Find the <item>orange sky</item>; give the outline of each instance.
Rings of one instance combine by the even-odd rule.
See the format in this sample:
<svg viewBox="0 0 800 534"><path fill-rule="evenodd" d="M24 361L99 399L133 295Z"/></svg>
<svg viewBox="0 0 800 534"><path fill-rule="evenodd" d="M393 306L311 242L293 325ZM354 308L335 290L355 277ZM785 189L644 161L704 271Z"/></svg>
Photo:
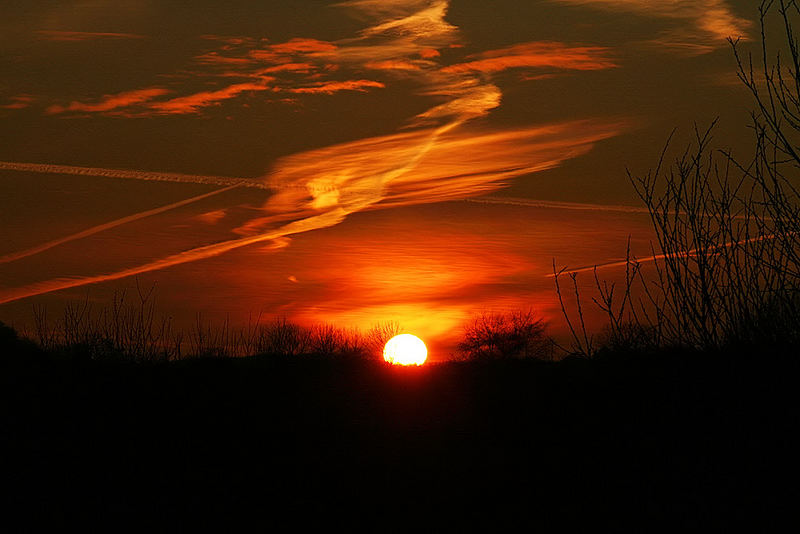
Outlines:
<svg viewBox="0 0 800 534"><path fill-rule="evenodd" d="M534 306L561 330L550 278L553 257L559 265L582 266L619 259L630 234L644 255L650 235L645 214L625 207L638 205L623 169L643 171L654 163L671 128L684 127L677 141L688 138L690 124L720 117L730 131L742 130L748 105L746 94L731 81L732 59L725 37L750 37L754 13L748 2L713 0L653 2L647 10L634 0L549 0L541 2L450 0L360 0L326 3L305 0L281 6L235 1L224 6L209 0L187 7L166 2L112 0L89 3L73 1L0 7L0 62L8 74L0 86L0 117L5 127L0 149L0 229L0 320L24 323L33 302L57 305L88 292L100 301L136 276L157 283L164 311L188 319L198 312L245 321L250 313L282 314L303 322L327 321L363 327L393 319L427 337L439 358L451 350L463 321L480 311ZM747 146L743 135L722 135L724 144L736 148Z"/></svg>

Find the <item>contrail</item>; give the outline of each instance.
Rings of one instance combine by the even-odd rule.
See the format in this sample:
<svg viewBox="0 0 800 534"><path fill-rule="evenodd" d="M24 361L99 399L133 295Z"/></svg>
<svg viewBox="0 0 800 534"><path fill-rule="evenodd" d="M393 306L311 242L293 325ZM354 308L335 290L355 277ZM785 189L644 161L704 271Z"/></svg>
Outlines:
<svg viewBox="0 0 800 534"><path fill-rule="evenodd" d="M566 269L557 274L577 274L585 272L591 272L597 269L625 266L629 264L639 264L650 263L663 260L669 257L677 257L675 258L697 256L703 254L695 248L688 251L678 252L670 254L658 254L646 257L641 259L633 258L629 260L616 260L599 264L571 269ZM735 242L729 242L711 247L705 254L713 254L716 250L730 247L736 245L744 245L761 241L770 240L774 239L779 236L773 234L763 236L759 236L748 239ZM557 275L552 273L545 276L548 278L553 278Z"/></svg>
<svg viewBox="0 0 800 534"><path fill-rule="evenodd" d="M376 179L378 186L371 198L360 196L347 206L338 205L320 214L289 223L274 231L199 247L131 268L107 274L84 277L59 278L5 291L0 293L0 304L6 303L56 291L85 285L115 280L166 268L219 255L232 250L260 242L273 240L291 235L336 225L341 222L350 214L382 200L382 189L386 183L413 169L431 149L439 136L460 125L459 120L436 129L426 141L403 166L389 171Z"/></svg>
<svg viewBox="0 0 800 534"><path fill-rule="evenodd" d="M7 254L0 257L0 264L14 261L40 253L62 244L86 237L115 227L184 206L231 190L240 187L240 185L232 185L227 187L170 204L131 215L89 228L80 232L44 243L28 249Z"/></svg>
<svg viewBox="0 0 800 534"><path fill-rule="evenodd" d="M623 205L609 205L556 201L552 201L506 197L483 197L481 198L469 198L463 200L471 203L509 205L514 206L540 208L572 210L589 211L602 211L628 213L638 213L649 214L648 208Z"/></svg>
<svg viewBox="0 0 800 534"><path fill-rule="evenodd" d="M67 277L55 279L5 291L0 293L0 304L6 303L51 292L90 284L115 280L202 259L220 255L231 250L260 242L273 240L283 237L303 232L335 225L342 221L348 213L340 208L319 215L293 222L271 232L222 242L200 247L179 253L135 267L124 270L106 274L86 277Z"/></svg>
<svg viewBox="0 0 800 534"><path fill-rule="evenodd" d="M650 214L650 208L625 205L610 205L543 200L508 197L480 197L478 198L464 198L463 201L472 203L505 205L536 208L588 211L612 212L636 214ZM751 215L731 215L730 219L741 220L753 219ZM665 214L672 215L689 215L686 211L669 210ZM697 216L704 218L713 218L720 217L720 214L705 213ZM760 219L772 221L772 217L762 215ZM659 217L664 215L663 211L658 213Z"/></svg>
<svg viewBox="0 0 800 534"><path fill-rule="evenodd" d="M502 103L502 91L481 74L469 71L445 72L436 61L429 59L411 76L449 99L412 118L410 131L313 150L283 158L264 180L24 163L0 162L0 170L9 170L212 185L248 187L273 191L263 208L271 224L276 217L290 216L297 219L274 229L187 250L120 271L92 276L64 277L0 291L0 304L54 291L123 278L219 255L244 246L339 224L350 214L376 206L389 198L409 204L459 198L500 188L508 178L553 167L590 150L596 142L617 135L626 127L626 121L580 121L498 132L478 130L454 133L462 124L485 116ZM458 42L458 29L445 20L450 0L361 0L343 3L376 20L356 38L340 42L335 52L320 56L321 62L354 64L361 69L367 62L405 57L416 61L426 51L439 49ZM252 221L241 230L252 230L267 222L264 218Z"/></svg>
<svg viewBox="0 0 800 534"><path fill-rule="evenodd" d="M431 135L426 141L403 166L388 171L382 176L376 177L378 187L374 191L374 195L370 197L359 196L348 205L338 205L320 214L289 223L274 231L213 244L193 249L176 254L135 267L112 273L85 277L59 278L34 284L0 293L0 304L56 291L90 284L115 280L219 255L232 250L260 242L272 240L295 234L336 225L342 221L349 215L381 200L382 189L386 183L413 169L431 149L439 136L458 126L461 122L455 121L433 131Z"/></svg>
<svg viewBox="0 0 800 534"><path fill-rule="evenodd" d="M122 179L130 179L146 181L159 181L224 186L233 186L263 189L271 189L266 185L257 181L248 179L214 176L192 175L177 173L152 172L146 171L98 168L48 164L10 162L0 161L0 170L32 172L48 174L60 174L84 176L91 176Z"/></svg>

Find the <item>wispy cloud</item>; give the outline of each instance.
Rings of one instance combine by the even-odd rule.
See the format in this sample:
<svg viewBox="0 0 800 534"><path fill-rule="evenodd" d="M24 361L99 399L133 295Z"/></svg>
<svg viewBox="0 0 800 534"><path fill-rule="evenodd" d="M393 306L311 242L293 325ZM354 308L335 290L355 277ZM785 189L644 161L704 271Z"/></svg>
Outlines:
<svg viewBox="0 0 800 534"><path fill-rule="evenodd" d="M227 86L223 89L145 103L154 113L190 113L248 91L323 93L384 87L384 81L353 79L351 74L383 62L412 63L420 67L403 71L400 76L419 85L421 95L437 100L430 109L410 119L406 131L300 153L280 160L264 178L262 187L275 191L257 216L235 229L239 237L191 249L119 271L81 278L57 279L0 292L0 303L52 291L117 279L223 254L229 251L339 224L349 215L366 210L443 201L475 196L496 190L516 177L548 169L588 152L597 143L628 130L628 122L620 119L594 119L547 124L513 129L491 129L473 126L473 119L484 116L502 103L502 92L491 80L491 73L515 66L594 69L615 66L604 49L561 45L554 43L528 43L475 56L472 67L443 68L438 50L459 45L459 30L444 20L450 3L446 0L357 0L340 4L368 19L371 24L353 38L332 43L310 39L297 39L277 44L223 41L228 57L246 57L256 61L241 72L253 72L286 64L309 64L320 74L340 77L320 79L296 78L261 80ZM537 61L536 52L546 57Z"/></svg>
<svg viewBox="0 0 800 534"><path fill-rule="evenodd" d="M216 105L223 101L236 97L245 92L266 91L270 87L267 85L268 79L264 79L261 83L247 83L235 84L213 91L206 91L193 94L164 101L150 103L148 106L149 109L159 113L170 114L183 114L196 113L201 109L209 106Z"/></svg>
<svg viewBox="0 0 800 534"><path fill-rule="evenodd" d="M161 88L145 88L107 96L99 101L77 101L49 106L50 114L99 113L121 117L134 117L198 113L249 92L262 92L264 100L279 92L300 95L331 95L343 91L366 91L384 88L400 79L418 84L420 96L440 97L442 101L409 121L409 126L427 126L442 120L467 120L484 115L501 104L501 92L486 76L508 69L545 69L549 71L610 69L617 66L611 50L605 47L548 42L529 42L472 55L454 64L444 64L440 50L461 47L459 29L446 20L449 0L357 0L337 5L371 23L354 37L333 42L305 37L299 37L276 43L256 38L206 35L203 39L218 46L195 55L192 69L173 75L168 89L175 97L164 101ZM188 94L180 86L199 78L215 88ZM367 78L364 71L373 71Z"/></svg>
<svg viewBox="0 0 800 534"><path fill-rule="evenodd" d="M614 68L618 66L616 62L610 58L610 50L604 47L570 46L556 42L531 42L516 45L502 49L484 52L473 56L471 61L453 65L444 68L444 72L463 72L474 71L488 73L498 72L512 68L540 68L545 67L569 70L600 70Z"/></svg>
<svg viewBox="0 0 800 534"><path fill-rule="evenodd" d="M423 67L417 62L402 60L384 60L382 61L374 61L365 63L365 67L373 70L396 71L417 71L422 70Z"/></svg>
<svg viewBox="0 0 800 534"><path fill-rule="evenodd" d="M62 42L69 41L110 40L137 39L142 39L147 37L143 35L127 33L101 32L88 32L72 31L50 30L40 30L35 33L42 39L52 41L58 41Z"/></svg>
<svg viewBox="0 0 800 534"><path fill-rule="evenodd" d="M288 92L299 94L332 94L341 91L358 91L363 92L370 88L384 88L385 84L376 81L368 80L349 80L338 82L324 82L313 86L293 88L287 89Z"/></svg>
<svg viewBox="0 0 800 534"><path fill-rule="evenodd" d="M150 101L169 92L166 88L155 87L133 90L111 95L106 95L98 101L91 103L74 101L65 106L55 105L48 107L46 111L49 114L59 114L67 112L107 112L140 104Z"/></svg>
<svg viewBox="0 0 800 534"><path fill-rule="evenodd" d="M157 87L134 90L112 95L107 95L97 102L82 102L74 101L67 105L53 105L47 108L46 113L51 114L80 113L101 113L113 116L130 117L140 117L154 115L189 114L197 113L204 108L217 105L226 100L233 99L246 92L264 91L270 89L268 82L272 79L262 75L260 83L251 82L231 84L216 90L198 92L166 100L157 100L157 98L169 94L169 90Z"/></svg>
<svg viewBox="0 0 800 534"><path fill-rule="evenodd" d="M270 188L277 191L264 208L269 212L301 211L307 209L327 209L333 206L343 207L349 212L365 207L437 202L479 195L498 189L514 177L555 167L564 161L585 153L597 142L617 135L629 127L626 121L585 120L565 122L512 130L485 131L448 126L441 128L426 129L363 140L306 152L281 160L267 179Z"/></svg>
<svg viewBox="0 0 800 534"><path fill-rule="evenodd" d="M725 45L725 41L729 38L747 37L751 22L736 15L728 0L663 0L646 2L641 0L549 0L558 3L583 6L614 11L634 13L641 16L656 17L692 24L693 28L682 27L664 31L649 43L672 50L692 54L706 53Z"/></svg>
<svg viewBox="0 0 800 534"><path fill-rule="evenodd" d="M8 103L0 105L0 109L14 110L18 110L27 108L31 106L35 99L32 95L26 94L21 94L10 97L10 101Z"/></svg>

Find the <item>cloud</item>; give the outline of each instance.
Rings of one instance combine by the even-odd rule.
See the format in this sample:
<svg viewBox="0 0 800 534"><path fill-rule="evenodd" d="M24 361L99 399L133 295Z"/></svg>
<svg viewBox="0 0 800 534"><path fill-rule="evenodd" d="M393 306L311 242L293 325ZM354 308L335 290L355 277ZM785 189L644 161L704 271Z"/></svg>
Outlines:
<svg viewBox="0 0 800 534"><path fill-rule="evenodd" d="M437 58L441 55L439 51L431 48L432 49L424 49L419 52L420 57L424 59L432 59Z"/></svg>
<svg viewBox="0 0 800 534"><path fill-rule="evenodd" d="M420 69L403 71L402 75L419 84L421 94L438 100L429 110L409 119L409 128L400 132L303 152L280 160L262 181L262 187L275 192L261 208L260 213L234 230L238 237L173 254L115 272L80 278L62 278L0 292L0 303L52 291L121 278L216 256L242 247L269 242L339 224L353 213L381 208L438 202L481 195L501 188L513 178L549 169L590 151L596 143L627 131L629 124L621 119L594 119L547 124L511 129L476 128L472 121L502 104L502 91L489 80L492 73L515 66L588 69L613 67L604 48L572 47L555 43L528 43L480 54L461 66L442 68L435 50L459 45L459 30L444 20L450 3L446 0L358 0L339 4L373 20L357 37L332 43L310 39L295 39L275 45L261 46L257 51L235 50L240 56L261 61L258 70L291 63L305 63L317 66L320 74L346 76L379 61L414 62ZM383 81L356 79L303 81L296 76L230 85L221 89L145 104L150 111L161 113L192 113L245 92L268 90L298 94L321 93L384 87ZM238 43L224 44L236 48Z"/></svg>
<svg viewBox="0 0 800 534"><path fill-rule="evenodd" d="M417 71L422 70L422 66L415 62L403 60L385 60L383 61L368 62L363 65L367 68L375 70L394 71Z"/></svg>
<svg viewBox="0 0 800 534"><path fill-rule="evenodd" d="M98 112L120 117L144 117L152 115L189 114L197 113L203 108L219 104L223 101L237 97L244 92L263 91L270 89L267 83L272 79L268 77L262 77L259 83L248 82L230 85L217 90L200 92L161 101L153 99L169 93L165 88L151 88L126 92L115 95L108 95L98 102L90 103L72 102L68 106L54 105L47 108L47 114L60 114L70 112Z"/></svg>
<svg viewBox="0 0 800 534"><path fill-rule="evenodd" d="M649 42L672 50L693 54L706 53L726 44L727 38L747 38L751 22L738 16L734 13L727 0L661 0L657 2L645 2L641 0L549 0L552 2L634 13L638 15L670 19L680 22L687 21L694 25L693 30L682 27L666 31Z"/></svg>
<svg viewBox="0 0 800 534"><path fill-rule="evenodd" d="M363 92L383 88L398 78L418 84L420 95L433 97L437 100L432 107L409 120L409 127L425 127L449 121L465 121L484 116L501 104L502 92L485 75L513 68L536 68L586 70L611 68L616 66L607 48L548 42L524 43L471 56L464 62L443 67L439 49L459 47L461 38L457 28L445 20L450 5L448 0L358 0L338 4L355 15L367 18L370 23L354 37L333 42L310 38L294 38L278 44L252 38L208 35L204 39L221 44L218 48L200 53L193 59L198 68L174 75L172 85L177 87L183 79L204 78L218 88L190 94L182 94L178 87L171 88L171 93L179 93L168 100L157 98L167 93L165 88L146 88L108 96L97 102L75 101L68 105L52 105L46 111L51 114L71 112L98 113L119 117L194 114L247 92L262 91L300 95L331 95L343 91ZM385 75L388 79L362 78L366 69ZM231 85L230 78L241 78Z"/></svg>
<svg viewBox="0 0 800 534"><path fill-rule="evenodd" d="M610 53L608 48L603 47L571 46L555 42L529 42L497 50L490 51L474 55L474 60L464 63L449 66L443 69L446 72L464 72L473 71L487 73L493 73L512 68L540 68L545 67L569 70L599 70L613 68L619 66L609 57Z"/></svg>
<svg viewBox="0 0 800 534"><path fill-rule="evenodd" d="M321 83L317 85L309 87L291 88L286 91L297 94L332 94L341 91L357 91L364 92L369 88L384 88L385 84L376 81L368 80L350 80L339 82L329 82Z"/></svg>
<svg viewBox="0 0 800 534"><path fill-rule="evenodd" d="M241 232L254 232L267 223L273 222L275 214L298 213L317 213L340 208L346 213L379 207L438 202L481 195L504 186L511 178L555 167L567 160L588 152L597 142L617 135L629 128L628 122L616 120L588 120L552 124L513 130L487 131L462 128L452 125L371 138L306 152L282 159L265 179L267 186L276 192L264 206L266 217L252 221L241 228Z"/></svg>
<svg viewBox="0 0 800 534"><path fill-rule="evenodd" d="M215 224L224 219L227 214L227 209L220 209L203 213L195 217L197 220L206 224Z"/></svg>
<svg viewBox="0 0 800 534"><path fill-rule="evenodd" d="M251 65L253 62L252 58L242 57L225 56L216 51L212 51L197 56L193 59L198 63L210 65L235 66Z"/></svg>
<svg viewBox="0 0 800 534"><path fill-rule="evenodd" d="M32 95L25 94L21 94L10 97L10 102L6 104L0 105L0 109L17 110L28 108L33 103L35 99Z"/></svg>
<svg viewBox="0 0 800 534"><path fill-rule="evenodd" d="M337 45L329 42L315 39L299 38L295 38L285 42L264 46L247 51L247 58L251 61L257 61L278 64L291 61L297 57L311 58L332 53L337 50Z"/></svg>
<svg viewBox="0 0 800 534"><path fill-rule="evenodd" d="M218 104L223 101L239 96L241 93L255 91L264 91L270 88L265 81L261 83L244 83L231 85L215 91L206 91L172 99L167 101L150 103L148 108L158 113L169 114L185 114L196 113L202 108Z"/></svg>
<svg viewBox="0 0 800 534"><path fill-rule="evenodd" d="M262 69L256 73L258 75L271 74L283 72L287 72L306 73L316 69L315 66L308 63L286 63Z"/></svg>
<svg viewBox="0 0 800 534"><path fill-rule="evenodd" d="M284 43L281 43L269 46L269 50L277 54L301 54L306 55L318 53L328 53L336 50L337 46L332 43L315 39L301 38L294 38Z"/></svg>
<svg viewBox="0 0 800 534"><path fill-rule="evenodd" d="M95 40L110 40L133 39L142 39L147 37L143 35L127 33L97 32L64 31L52 30L40 30L35 33L42 39L52 41L67 42L71 42Z"/></svg>
<svg viewBox="0 0 800 534"><path fill-rule="evenodd" d="M205 34L199 37L208 40L216 41L224 43L224 48L228 49L245 45L251 45L256 41L253 38L244 36L225 36L210 34Z"/></svg>
<svg viewBox="0 0 800 534"><path fill-rule="evenodd" d="M167 94L169 91L163 88L157 87L147 88L124 92L112 95L105 95L100 101L93 103L84 103L75 101L66 106L54 105L47 108L46 112L49 114L58 114L68 112L107 112L147 102L157 97Z"/></svg>
<svg viewBox="0 0 800 534"><path fill-rule="evenodd" d="M498 189L514 177L555 167L566 160L587 153L596 142L617 135L627 127L624 122L580 121L498 132L460 131L453 125L374 138L303 153L281 160L264 180L267 187L278 191L262 208L266 217L253 220L241 230L249 235L192 249L119 271L93 276L60 278L0 291L0 304L58 290L119 279L220 255L233 250L339 224L350 214L369 209L436 202L481 194ZM297 219L272 229L260 229L265 223L293 217Z"/></svg>

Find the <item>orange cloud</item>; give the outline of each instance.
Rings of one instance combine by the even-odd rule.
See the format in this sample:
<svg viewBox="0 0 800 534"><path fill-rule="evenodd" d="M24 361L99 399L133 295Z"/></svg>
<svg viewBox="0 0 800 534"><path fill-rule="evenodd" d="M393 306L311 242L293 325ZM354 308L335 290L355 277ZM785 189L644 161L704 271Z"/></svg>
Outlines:
<svg viewBox="0 0 800 534"><path fill-rule="evenodd" d="M474 61L453 65L444 68L444 72L463 72L472 71L488 73L493 73L512 68L526 68L547 67L574 70L601 70L619 66L609 57L609 49L604 47L571 47L561 43L553 42L531 42L515 45L507 48L485 52L474 56Z"/></svg>
<svg viewBox="0 0 800 534"><path fill-rule="evenodd" d="M23 109L27 108L33 103L34 99L31 95L25 94L19 94L21 95L12 96L10 99L10 103L2 105L0 105L0 109L16 110Z"/></svg>
<svg viewBox="0 0 800 534"><path fill-rule="evenodd" d="M262 49L262 59L276 66L290 62L340 66L342 71L363 69L366 63L386 61L416 61L421 70L404 74L440 101L432 108L412 119L415 129L310 151L281 159L263 181L263 187L275 191L258 215L235 230L240 237L178 252L132 267L96 276L61 278L0 292L0 303L59 289L112 280L212 257L245 247L337 225L352 214L385 207L429 203L481 195L506 185L511 179L557 166L591 150L595 143L620 134L629 127L623 120L586 120L494 131L470 127L468 122L501 105L502 91L482 74L519 66L544 66L581 69L608 68L614 63L605 56L605 49L586 47L571 48L557 43L529 43L477 55L471 65L441 69L437 61L419 59L426 51L459 45L458 29L444 20L450 3L446 0L356 0L343 4L377 19L357 37L334 43L301 38ZM158 113L191 113L248 91L269 90L266 79L260 83L243 83L166 101L148 103L147 110ZM301 87L295 83L272 83L272 90L301 94L310 94L384 87L381 81L357 80L328 80Z"/></svg>
<svg viewBox="0 0 800 534"><path fill-rule="evenodd" d="M201 36L201 38L208 40L218 41L223 43L229 47L234 47L253 44L254 39L250 37L233 36L223 36L210 34L206 34Z"/></svg>
<svg viewBox="0 0 800 534"><path fill-rule="evenodd" d="M337 46L332 43L315 39L301 38L295 38L283 43L276 44L269 47L272 52L282 54L311 54L316 53L331 52L336 50Z"/></svg>
<svg viewBox="0 0 800 534"><path fill-rule="evenodd" d="M339 82L327 82L314 86L310 87L292 88L285 91L298 94L332 94L341 91L357 91L364 92L369 88L384 88L385 84L376 81L368 80L350 80Z"/></svg>
<svg viewBox="0 0 800 534"><path fill-rule="evenodd" d="M596 142L617 135L626 128L625 122L577 121L509 131L491 132L459 130L453 125L363 140L295 155L281 160L265 180L268 186L277 191L262 208L270 223L276 221L275 213L290 222L261 231L263 220L254 219L244 229L254 234L195 248L122 270L94 276L59 278L20 287L0 290L0 304L36 295L83 285L114 280L216 256L250 245L270 242L294 235L337 225L353 213L383 207L429 203L482 194L497 189L514 177L554 167L589 151Z"/></svg>
<svg viewBox="0 0 800 534"><path fill-rule="evenodd" d="M290 68L281 68L285 65L308 65L308 60L317 55L334 52L337 48L335 44L315 39L301 38L295 38L285 42L256 47L256 41L251 38L229 38L214 36L205 36L205 38L225 43L221 49L222 53L218 50L207 52L194 57L197 63L209 65L238 66L243 67L259 63L266 63L274 65L275 72L293 70ZM294 58L300 58L299 62Z"/></svg>
<svg viewBox="0 0 800 534"><path fill-rule="evenodd" d="M308 63L286 63L266 68L258 71L257 75L285 72L299 72L303 73L315 70L314 66Z"/></svg>
<svg viewBox="0 0 800 534"><path fill-rule="evenodd" d="M645 2L641 0L549 0L559 3L584 6L615 11L625 11L645 16L688 21L694 25L693 30L683 27L667 31L650 42L673 50L694 54L706 53L726 44L727 37L746 38L752 23L735 15L728 0L661 0L657 2Z"/></svg>
<svg viewBox="0 0 800 534"><path fill-rule="evenodd" d="M400 205L437 202L485 194L502 186L511 178L551 168L590 150L596 142L618 135L629 127L625 121L575 121L508 131L488 132L446 126L362 140L307 152L282 159L267 178L269 187L277 191L265 207L268 212L278 213L341 209L348 213L382 204Z"/></svg>
<svg viewBox="0 0 800 534"><path fill-rule="evenodd" d="M165 89L157 87L148 88L124 92L111 95L105 95L100 101L93 103L84 103L75 101L66 106L54 105L46 109L47 114L58 114L68 112L106 112L147 102L159 96L166 95L169 91Z"/></svg>
<svg viewBox="0 0 800 534"><path fill-rule="evenodd" d="M367 62L364 66L367 68L375 70L394 71L418 71L422 69L422 67L410 61L400 60L384 60L386 61Z"/></svg>
<svg viewBox="0 0 800 534"><path fill-rule="evenodd" d="M195 217L197 220L206 224L215 224L224 218L227 214L227 209L220 209L203 213Z"/></svg>
<svg viewBox="0 0 800 534"><path fill-rule="evenodd" d="M209 91L201 92L186 96L175 98L167 101L151 103L148 107L153 110L159 113L170 114L183 114L196 113L202 108L217 104L221 102L239 96L242 92L257 91L263 91L270 88L264 83L242 83L233 85L214 91Z"/></svg>
<svg viewBox="0 0 800 534"><path fill-rule="evenodd" d="M221 65L229 66L232 65L247 65L252 63L252 60L248 58L224 56L216 52L212 51L195 57L195 61L202 64Z"/></svg>
<svg viewBox="0 0 800 534"><path fill-rule="evenodd" d="M248 51L248 57L254 60L271 63L282 63L290 60L294 57L303 57L310 58L316 56L333 53L338 49L337 45L329 42L314 39L300 38L295 38L286 42L269 45L264 47Z"/></svg>
<svg viewBox="0 0 800 534"><path fill-rule="evenodd" d="M56 31L58 30L40 30L36 32L42 39L53 41L82 41L102 39L141 39L146 36L136 34L124 33L100 32Z"/></svg>

